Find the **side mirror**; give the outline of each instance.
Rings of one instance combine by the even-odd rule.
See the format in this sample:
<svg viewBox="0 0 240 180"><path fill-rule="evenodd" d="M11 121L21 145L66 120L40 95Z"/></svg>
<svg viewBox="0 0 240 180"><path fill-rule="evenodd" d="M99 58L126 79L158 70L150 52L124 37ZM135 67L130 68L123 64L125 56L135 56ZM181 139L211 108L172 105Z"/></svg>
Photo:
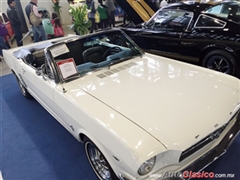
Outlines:
<svg viewBox="0 0 240 180"><path fill-rule="evenodd" d="M37 76L41 76L42 74L43 79L46 80L47 79L45 73L44 75L45 69L45 64L41 65L43 66L37 68L35 72Z"/></svg>
<svg viewBox="0 0 240 180"><path fill-rule="evenodd" d="M43 75L42 74L42 68L40 67L41 68L37 68L35 72L37 76Z"/></svg>

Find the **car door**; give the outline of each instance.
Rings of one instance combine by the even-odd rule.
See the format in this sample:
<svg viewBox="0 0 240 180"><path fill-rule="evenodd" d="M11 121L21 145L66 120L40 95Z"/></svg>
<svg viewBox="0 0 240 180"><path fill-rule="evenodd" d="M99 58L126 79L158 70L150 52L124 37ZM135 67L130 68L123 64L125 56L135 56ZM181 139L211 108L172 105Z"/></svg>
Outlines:
<svg viewBox="0 0 240 180"><path fill-rule="evenodd" d="M26 86L27 89L33 97L39 101L44 107L48 109L52 109L53 106L54 108L53 96L53 92L56 86L56 84L52 75L50 74L52 73L46 74L42 70L38 70L35 66L34 68L31 64L25 63L23 60L21 64L20 62L20 72L19 76ZM48 65L47 64L47 62L45 62L44 66Z"/></svg>
<svg viewBox="0 0 240 180"><path fill-rule="evenodd" d="M54 74L52 70L54 67L53 65L51 69L50 67L50 63L46 61L40 68L35 68L32 66L22 61L22 63L20 63L20 70L19 68L20 73L19 76L27 88L28 91L40 104L66 128L71 132L72 130L72 120L69 116L64 110L59 107L59 104L56 103L56 95L58 99L58 101L62 102L67 101L67 97L63 95L62 89L60 83L56 84L55 78Z"/></svg>
<svg viewBox="0 0 240 180"><path fill-rule="evenodd" d="M152 53L164 56L179 59L180 57L181 51L180 47L182 42L181 39L183 33L188 27L191 21L193 14L193 13L185 10L175 9L163 9L156 14L145 26L138 34L139 37L143 39L147 47L147 51L148 51Z"/></svg>

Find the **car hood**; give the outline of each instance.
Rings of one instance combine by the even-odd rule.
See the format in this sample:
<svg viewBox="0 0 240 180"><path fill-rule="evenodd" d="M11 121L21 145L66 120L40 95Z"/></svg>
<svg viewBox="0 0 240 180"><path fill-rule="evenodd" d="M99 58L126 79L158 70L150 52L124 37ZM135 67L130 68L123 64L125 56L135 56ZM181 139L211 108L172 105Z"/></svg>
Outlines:
<svg viewBox="0 0 240 180"><path fill-rule="evenodd" d="M224 124L230 119L230 112L232 112L240 101L239 92L240 83L238 79L211 70L175 61L165 58L148 54L140 58L114 65L109 69L104 69L94 73L84 76L85 80L88 80L88 84L84 85L81 89L106 105L110 107L146 131L163 144L166 148L171 149L185 150L186 149ZM79 87L81 79L73 82Z"/></svg>

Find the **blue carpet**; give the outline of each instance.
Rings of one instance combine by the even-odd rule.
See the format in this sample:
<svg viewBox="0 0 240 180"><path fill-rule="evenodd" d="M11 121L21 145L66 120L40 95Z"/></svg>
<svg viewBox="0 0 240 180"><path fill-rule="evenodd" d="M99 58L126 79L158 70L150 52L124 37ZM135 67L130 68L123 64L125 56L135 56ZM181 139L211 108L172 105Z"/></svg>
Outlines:
<svg viewBox="0 0 240 180"><path fill-rule="evenodd" d="M2 139L1 144L2 154L1 169L4 180L95 180L97 179L90 166L85 155L83 145L80 143L66 130L44 109L43 109L39 103L34 100L28 100L22 96L15 79L13 75L2 76L0 82L2 81L1 86L1 117L2 125L1 129Z"/></svg>
<svg viewBox="0 0 240 180"><path fill-rule="evenodd" d="M82 144L80 143L66 130L45 110L34 100L28 100L22 96L19 89L16 81L13 75L9 75L0 77L0 113L0 131L1 129L0 138L0 170L2 173L4 180L97 180L87 160ZM240 178L240 136L233 142L233 143L229 150L224 156L208 167L205 171L217 173L232 173L236 175L234 179L239 180Z"/></svg>

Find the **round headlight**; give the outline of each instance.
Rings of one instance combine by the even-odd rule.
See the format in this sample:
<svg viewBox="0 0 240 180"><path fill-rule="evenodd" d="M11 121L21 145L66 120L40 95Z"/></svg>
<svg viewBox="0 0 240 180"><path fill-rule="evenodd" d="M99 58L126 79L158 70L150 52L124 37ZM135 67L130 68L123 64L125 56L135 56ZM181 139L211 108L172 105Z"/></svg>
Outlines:
<svg viewBox="0 0 240 180"><path fill-rule="evenodd" d="M143 163L138 170L139 175L145 175L150 172L153 168L155 164L156 160L156 157L152 157L154 158L151 158Z"/></svg>

